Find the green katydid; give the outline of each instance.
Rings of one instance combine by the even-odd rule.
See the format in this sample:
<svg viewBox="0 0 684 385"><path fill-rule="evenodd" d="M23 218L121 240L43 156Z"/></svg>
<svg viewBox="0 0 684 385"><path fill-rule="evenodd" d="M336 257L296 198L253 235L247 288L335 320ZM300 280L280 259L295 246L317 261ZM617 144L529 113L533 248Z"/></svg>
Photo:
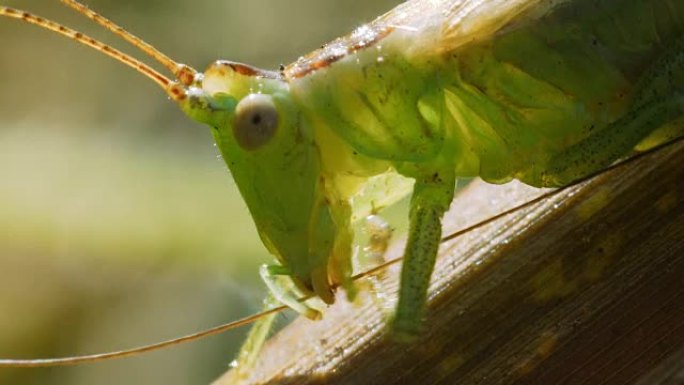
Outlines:
<svg viewBox="0 0 684 385"><path fill-rule="evenodd" d="M298 302L292 292L277 288L273 276L288 275L302 293L313 293L327 303L333 302L332 284L351 288L351 201L363 178L394 170L415 180L399 301L392 326L395 338L409 339L419 333L426 292L441 233L440 219L452 200L455 178L477 176L496 183L516 178L535 186L561 186L609 164L627 153L652 132L682 114L683 101L679 95L684 53L677 17L669 18L677 3L665 7L649 2L609 2L599 7L593 2L578 1L563 4L524 1L500 3L408 2L395 11L285 68L278 74L235 63L219 61L184 85L167 88L190 117L210 125L254 218L265 246L282 262L261 271L277 299L313 319L318 312ZM600 27L609 21L626 25L641 25L652 34L623 35L620 28L606 30ZM589 92L581 80L591 76L593 84Z"/></svg>
<svg viewBox="0 0 684 385"><path fill-rule="evenodd" d="M451 202L456 179L477 176L497 184L514 178L537 187L563 186L609 165L647 139L657 144L680 134L684 101L681 94L684 81L684 5L677 1L617 0L411 1L403 4L369 24L278 71L266 71L235 62L217 61L201 73L172 61L138 39L129 40L163 62L176 78L174 82L136 61L82 35L23 12L1 7L0 14L46 26L112 55L154 79L188 116L209 126L249 208L265 245L280 264L263 268L262 276L277 300L312 319L320 316L317 310L298 300L300 295L311 295L332 304L334 288L342 286L353 296L351 260L353 239L351 227L355 196L368 178L394 172L415 180L411 201L409 238L404 257L399 298L389 335L398 340L409 340L420 333L427 289L441 235L441 218ZM62 0L113 29L118 29L76 3ZM281 276L287 277L290 284L282 284Z"/></svg>

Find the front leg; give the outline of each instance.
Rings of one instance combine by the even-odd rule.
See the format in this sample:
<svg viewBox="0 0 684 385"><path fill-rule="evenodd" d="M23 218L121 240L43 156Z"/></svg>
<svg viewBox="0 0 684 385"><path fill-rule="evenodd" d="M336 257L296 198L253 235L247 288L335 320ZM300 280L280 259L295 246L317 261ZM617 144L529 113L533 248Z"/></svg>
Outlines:
<svg viewBox="0 0 684 385"><path fill-rule="evenodd" d="M433 271L441 238L441 219L448 208L453 198L455 183L455 174L451 171L438 172L416 181L411 201L409 218L410 222L408 239L404 254L399 292L399 300L391 326L392 337L399 341L410 341L419 334L425 311L427 295L431 276Z"/></svg>
<svg viewBox="0 0 684 385"><path fill-rule="evenodd" d="M264 344L273 326L277 313L272 313L258 319L252 326L246 338L241 347L236 359L230 365L233 369L227 382L228 384L235 385L243 383L249 378L256 365L257 360ZM268 311L280 305L272 293L268 293L266 298L264 299L262 311Z"/></svg>
<svg viewBox="0 0 684 385"><path fill-rule="evenodd" d="M280 265L262 265L260 269L260 275L272 295L281 303L310 319L317 320L321 318L320 312L308 306L298 298L294 289L294 283L286 284L281 278L292 275L291 271L285 267Z"/></svg>

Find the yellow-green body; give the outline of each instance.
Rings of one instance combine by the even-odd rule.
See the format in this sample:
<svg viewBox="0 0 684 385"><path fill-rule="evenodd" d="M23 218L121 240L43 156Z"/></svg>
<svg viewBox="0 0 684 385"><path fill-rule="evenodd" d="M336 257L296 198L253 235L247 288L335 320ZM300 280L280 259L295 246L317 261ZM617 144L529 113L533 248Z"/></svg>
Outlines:
<svg viewBox="0 0 684 385"><path fill-rule="evenodd" d="M562 155L569 147L621 118L637 104L638 94L644 92L639 83L656 59L675 48L684 37L684 4L676 1L592 1L584 0L558 5L541 19L515 21L503 26L500 31L479 41L449 49L438 44L425 48L419 45L429 43L420 31L395 31L372 47L364 49L325 68L290 81L291 93L309 118L315 122L326 169L334 173L366 175L383 166L381 160L398 169L431 162L444 162L452 167L458 177L476 176L491 182L504 182L515 178L534 186L560 186L586 174L586 170L562 173L554 169L553 158ZM327 139L333 135L340 137L347 148L339 149L341 143ZM354 158L366 156L358 162Z"/></svg>
<svg viewBox="0 0 684 385"><path fill-rule="evenodd" d="M642 140L655 132L665 132L658 140L682 129L657 130L683 116L684 103L684 2L677 0L590 0L409 1L386 15L274 74L237 63L217 62L191 88L181 107L192 117L212 126L216 141L250 209L264 244L282 265L266 268L262 274L279 299L312 318L317 312L294 300L295 295L274 282L274 275L290 276L298 292L311 293L331 304L334 286L344 285L351 293L352 199L368 177L393 171L415 180L399 302L393 325L396 336L409 338L419 331L426 293L441 234L441 217L451 202L456 178L477 176L498 184L515 178L535 186L561 186L597 170L626 155ZM254 145L246 145L238 106L253 94L267 96L254 99L276 110L277 124Z"/></svg>

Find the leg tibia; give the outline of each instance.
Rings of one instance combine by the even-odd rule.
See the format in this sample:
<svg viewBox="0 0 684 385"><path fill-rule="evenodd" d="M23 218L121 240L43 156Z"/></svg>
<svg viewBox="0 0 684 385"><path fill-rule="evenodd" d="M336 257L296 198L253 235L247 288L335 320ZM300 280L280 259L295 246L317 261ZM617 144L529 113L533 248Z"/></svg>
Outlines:
<svg viewBox="0 0 684 385"><path fill-rule="evenodd" d="M411 202L409 235L404 255L399 292L399 300L391 327L394 338L400 341L405 341L413 338L420 332L421 324L425 312L427 293L436 258L441 237L441 219L444 213L448 208L453 196L455 180L452 174L435 174L433 178L426 180L417 180Z"/></svg>
<svg viewBox="0 0 684 385"><path fill-rule="evenodd" d="M562 186L604 168L619 158L628 154L638 144L651 133L684 114L684 96L676 95L670 99L652 103L632 111L600 132L578 143L552 159L547 173L543 178L543 186Z"/></svg>
<svg viewBox="0 0 684 385"><path fill-rule="evenodd" d="M275 313L262 317L253 324L247 337L240 349L237 358L231 363L232 371L229 383L237 385L248 379L256 364L256 361L263 346L271 330L277 314ZM280 304L270 292L265 299L263 309L264 311L272 309Z"/></svg>
<svg viewBox="0 0 684 385"><path fill-rule="evenodd" d="M631 108L623 117L552 158L548 170L542 178L542 184L546 186L561 186L597 171L629 153L644 139L651 136L651 146L659 144L653 140L667 140L669 136L676 135L681 132L681 120L684 115L684 39L680 39L667 53L654 62L644 74L636 86L634 101ZM650 135L659 129L661 134L656 136Z"/></svg>

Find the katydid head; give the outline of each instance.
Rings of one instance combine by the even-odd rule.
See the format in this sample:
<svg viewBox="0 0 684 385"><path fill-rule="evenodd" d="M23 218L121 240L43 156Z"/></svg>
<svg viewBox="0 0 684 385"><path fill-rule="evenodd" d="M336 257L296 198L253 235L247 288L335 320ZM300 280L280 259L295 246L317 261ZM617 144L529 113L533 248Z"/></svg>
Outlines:
<svg viewBox="0 0 684 385"><path fill-rule="evenodd" d="M320 176L320 160L312 129L290 94L289 84L277 73L257 69L243 64L225 61L216 61L188 87L185 98L177 100L182 109L192 118L210 126L218 147L235 180L255 222L263 243L291 273L296 283L301 289L312 290L330 300L327 264L335 233L335 227L323 195L324 186Z"/></svg>

